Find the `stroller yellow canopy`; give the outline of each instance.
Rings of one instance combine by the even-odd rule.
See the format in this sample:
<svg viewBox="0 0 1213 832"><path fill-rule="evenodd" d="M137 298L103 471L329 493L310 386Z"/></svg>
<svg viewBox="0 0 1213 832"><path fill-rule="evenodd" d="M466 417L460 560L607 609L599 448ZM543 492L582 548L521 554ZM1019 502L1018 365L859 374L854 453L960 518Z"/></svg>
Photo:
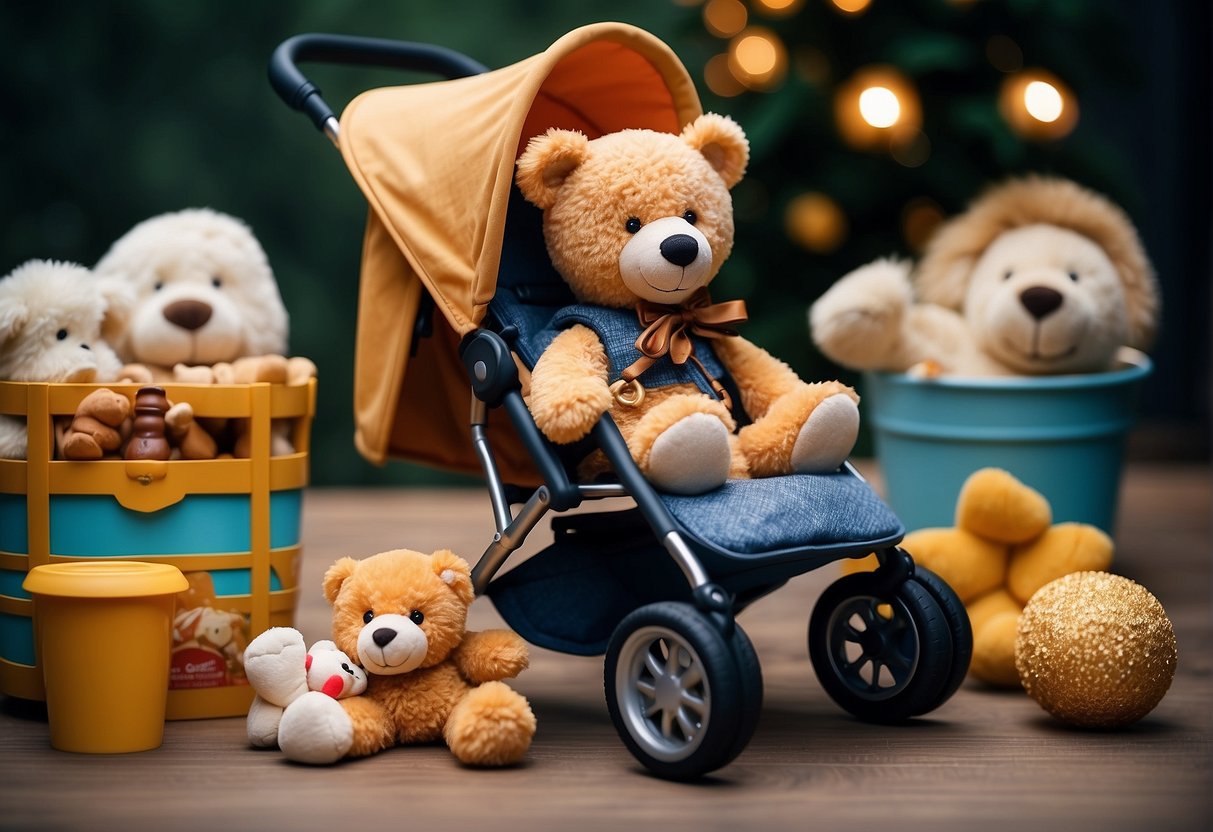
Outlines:
<svg viewBox="0 0 1213 832"><path fill-rule="evenodd" d="M664 43L642 30L619 23L601 23L573 30L540 54L501 69L461 79L371 90L352 100L341 117L339 142L344 159L370 205L362 259L354 398L357 447L375 464L394 456L476 474L481 470L468 437L471 392L457 352L461 337L478 326L495 291L515 162L529 139L553 127L579 130L591 138L630 127L677 133L702 112L697 93L685 67ZM522 485L537 484L539 477L505 422L489 424L504 478ZM414 326L424 290L434 299L433 336L414 341Z"/></svg>

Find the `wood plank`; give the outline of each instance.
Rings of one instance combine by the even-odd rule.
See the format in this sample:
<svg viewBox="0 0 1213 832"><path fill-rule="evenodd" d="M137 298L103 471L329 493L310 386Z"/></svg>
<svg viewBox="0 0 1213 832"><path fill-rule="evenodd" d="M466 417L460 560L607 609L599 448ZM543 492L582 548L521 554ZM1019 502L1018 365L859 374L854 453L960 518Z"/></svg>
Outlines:
<svg viewBox="0 0 1213 832"><path fill-rule="evenodd" d="M1119 732L1072 731L1055 722L1022 693L993 691L970 682L929 718L898 728L866 725L842 713L821 691L805 655L805 625L816 596L839 573L833 565L795 579L739 616L760 654L766 685L765 707L754 740L736 762L700 785L671 784L646 775L617 739L603 704L601 662L534 649L532 667L515 683L536 709L540 729L525 765L499 772L461 769L443 747L403 748L323 770L291 765L275 753L247 749L240 719L169 723L163 748L141 754L99 758L53 751L37 709L7 698L0 709L0 829L75 829L354 828L449 827L618 829L629 825L708 829L788 829L893 826L901 830L975 829L1208 829L1213 818L1213 641L1209 471L1205 466L1135 466L1129 470L1124 488L1116 570L1143 583L1160 598L1176 625L1180 649L1179 670L1169 695L1145 721ZM424 550L447 546L474 561L492 537L491 511L485 494L475 490L310 490L305 499L303 576L298 622L309 641L327 636L328 612L319 590L322 571L336 558L403 546ZM471 627L500 626L500 619L487 601L473 607ZM531 552L551 537L543 523L527 543Z"/></svg>

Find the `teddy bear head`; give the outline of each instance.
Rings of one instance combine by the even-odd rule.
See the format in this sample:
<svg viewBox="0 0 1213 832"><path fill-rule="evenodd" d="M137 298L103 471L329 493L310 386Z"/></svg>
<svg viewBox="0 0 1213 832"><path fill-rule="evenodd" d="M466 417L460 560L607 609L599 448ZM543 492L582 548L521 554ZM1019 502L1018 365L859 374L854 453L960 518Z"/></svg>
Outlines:
<svg viewBox="0 0 1213 832"><path fill-rule="evenodd" d="M1135 229L1123 211L1103 197L1067 180L1032 177L1010 181L986 193L960 216L941 227L929 245L914 280L921 299L960 311L983 350L1009 367L1024 374L1090 372L1108 368L1120 346L1146 347L1151 340L1160 306L1154 276Z"/></svg>
<svg viewBox="0 0 1213 832"><path fill-rule="evenodd" d="M207 607L203 607L194 628L194 637L201 645L208 645L217 650L221 650L235 640L246 622L240 613L217 610Z"/></svg>
<svg viewBox="0 0 1213 832"><path fill-rule="evenodd" d="M306 655L305 664L307 686L309 690L322 692L335 699L339 699L358 695L366 691L368 678L365 671L352 660L330 640L324 640L314 643Z"/></svg>
<svg viewBox="0 0 1213 832"><path fill-rule="evenodd" d="M124 361L165 366L177 364L211 364L244 356L286 352L288 318L264 250L245 224L230 216L206 209L192 209L153 217L136 225L115 243L96 266L97 273L123 280L134 292L134 305L128 322L105 333Z"/></svg>
<svg viewBox="0 0 1213 832"><path fill-rule="evenodd" d="M337 648L354 657L371 674L396 675L443 662L464 638L467 610L474 598L468 563L447 550L440 550L428 555L409 550L391 550L360 560L341 558L324 574L323 593L333 607L333 640Z"/></svg>
<svg viewBox="0 0 1213 832"><path fill-rule="evenodd" d="M518 161L516 182L525 198L544 211L544 234L551 261L580 301L618 308L631 307L640 299L666 304L678 304L712 280L731 251L734 232L730 189L742 179L748 160L748 143L741 128L729 118L707 113L686 126L680 135L644 130L625 130L590 140L581 133L557 128L531 139Z"/></svg>
<svg viewBox="0 0 1213 832"><path fill-rule="evenodd" d="M120 318L126 310L129 299L121 286L99 279L86 268L71 263L30 260L0 280L0 380L84 383L114 380L122 366L114 352L102 338L102 327L107 317Z"/></svg>

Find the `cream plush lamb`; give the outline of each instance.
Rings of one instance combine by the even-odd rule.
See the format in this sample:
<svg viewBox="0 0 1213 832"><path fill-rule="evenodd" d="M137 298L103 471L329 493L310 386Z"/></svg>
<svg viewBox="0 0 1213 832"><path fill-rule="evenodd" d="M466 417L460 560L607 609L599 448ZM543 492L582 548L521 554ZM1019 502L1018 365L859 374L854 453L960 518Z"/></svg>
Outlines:
<svg viewBox="0 0 1213 832"><path fill-rule="evenodd" d="M117 378L121 362L100 335L105 319L120 320L127 310L130 299L122 285L99 279L87 269L77 264L31 259L0 280L0 380L85 383L110 381ZM24 459L27 452L27 431L23 420L0 415L0 457Z"/></svg>
<svg viewBox="0 0 1213 832"><path fill-rule="evenodd" d="M315 695L340 699L365 693L368 681L367 673L329 640L317 641L309 651L305 648L302 635L292 628L276 627L266 631L252 641L246 649L244 659L245 673L257 694L250 709L246 724L249 742L253 747L272 748L278 746L278 728L285 714L295 702L306 696ZM316 741L324 740L323 732L317 732Z"/></svg>
<svg viewBox="0 0 1213 832"><path fill-rule="evenodd" d="M1152 339L1159 313L1159 297L1153 271L1133 225L1122 210L1103 197L1068 180L1032 176L1007 182L983 194L967 211L940 227L916 269L906 262L878 260L843 277L810 308L809 321L813 339L824 354L839 364L858 370L919 371L926 375L980 376L1056 374L1094 372L1113 368L1121 346L1145 348Z"/></svg>

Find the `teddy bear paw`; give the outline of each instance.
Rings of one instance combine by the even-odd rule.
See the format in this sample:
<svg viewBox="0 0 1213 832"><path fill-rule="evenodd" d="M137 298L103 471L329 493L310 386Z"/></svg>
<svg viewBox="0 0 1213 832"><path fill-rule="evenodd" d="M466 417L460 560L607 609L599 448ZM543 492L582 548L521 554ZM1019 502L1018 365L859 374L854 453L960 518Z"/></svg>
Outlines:
<svg viewBox="0 0 1213 832"><path fill-rule="evenodd" d="M731 463L731 454L728 428L714 415L698 412L684 417L662 432L652 444L648 457L646 476L657 489L670 493L690 495L704 493L720 486L726 481Z"/></svg>
<svg viewBox="0 0 1213 832"><path fill-rule="evenodd" d="M353 724L343 708L336 700L322 692L310 691L298 698L284 711L278 730L278 743L285 756L292 761L317 765L331 764L338 761L348 753L353 744Z"/></svg>
<svg viewBox="0 0 1213 832"><path fill-rule="evenodd" d="M306 668L307 650L301 633L293 628L275 627L265 631L248 644L244 656L244 669L249 682L257 694L270 703L285 708L307 691Z"/></svg>
<svg viewBox="0 0 1213 832"><path fill-rule="evenodd" d="M451 751L462 764L475 766L504 766L520 762L528 750L536 728L536 720L526 698L497 680L472 689L457 703L444 727L444 736Z"/></svg>
<svg viewBox="0 0 1213 832"><path fill-rule="evenodd" d="M859 423L859 413L857 403L849 396L839 393L827 397L814 408L800 431L792 450L791 462L792 470L797 473L822 473L836 470L845 460L857 441Z"/></svg>

